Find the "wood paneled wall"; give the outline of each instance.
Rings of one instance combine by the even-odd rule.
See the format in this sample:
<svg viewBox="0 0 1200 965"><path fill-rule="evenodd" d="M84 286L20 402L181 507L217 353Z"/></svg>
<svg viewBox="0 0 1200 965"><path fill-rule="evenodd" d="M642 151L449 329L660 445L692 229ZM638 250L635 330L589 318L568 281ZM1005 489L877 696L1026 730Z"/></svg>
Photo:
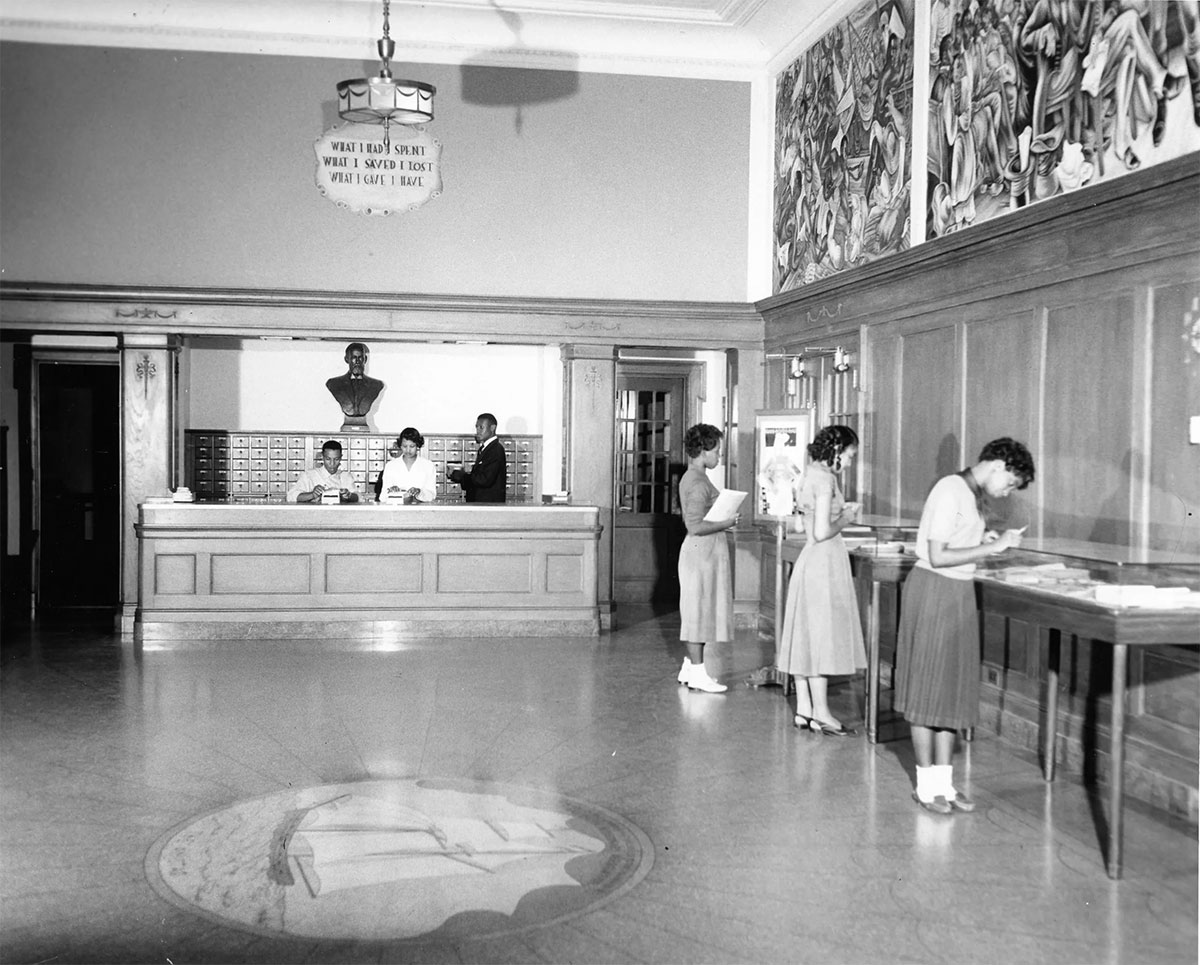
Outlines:
<svg viewBox="0 0 1200 965"><path fill-rule="evenodd" d="M763 301L767 353L782 352L803 341L859 340L863 367L859 402L864 416L863 482L868 511L917 516L935 479L972 462L984 442L1005 434L1027 442L1037 462L1037 481L998 510L1029 521L1031 534L1200 551L1200 446L1188 443L1188 418L1200 414L1200 359L1191 330L1200 316L1200 155L1191 155L1145 173L1043 203L791 294ZM770 408L787 405L783 397L764 400Z"/></svg>
<svg viewBox="0 0 1200 965"><path fill-rule="evenodd" d="M1200 550L1200 445L1188 443L1188 418L1200 415L1200 155L1189 155L1158 168L1043 203L762 304L768 354L808 341L859 338L863 370L859 400L864 428L860 470L868 511L917 517L934 480L971 463L987 440L1007 434L1027 442L1037 463L1037 482L992 510L1035 534L1166 549ZM1163 647L1135 652L1130 670L1129 792L1197 821L1197 647ZM1047 629L988 616L984 644L984 719L1008 737L1035 749L1046 662ZM1067 639L1062 660L1068 712L1066 763L1085 778L1104 774L1106 763L1096 731L1111 684L1110 648Z"/></svg>

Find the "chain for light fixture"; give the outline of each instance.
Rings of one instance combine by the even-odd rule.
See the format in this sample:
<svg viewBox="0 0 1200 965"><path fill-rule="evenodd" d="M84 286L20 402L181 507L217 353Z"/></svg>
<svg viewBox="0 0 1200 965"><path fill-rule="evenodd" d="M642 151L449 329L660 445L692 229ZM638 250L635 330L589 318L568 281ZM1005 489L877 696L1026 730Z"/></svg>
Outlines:
<svg viewBox="0 0 1200 965"><path fill-rule="evenodd" d="M342 81L337 85L339 117L354 123L383 125L383 153L390 153L390 124L394 122L409 125L433 121L435 86L420 81L392 79L390 63L396 47L390 36L390 0L383 0L383 34L376 44L381 63L379 76Z"/></svg>

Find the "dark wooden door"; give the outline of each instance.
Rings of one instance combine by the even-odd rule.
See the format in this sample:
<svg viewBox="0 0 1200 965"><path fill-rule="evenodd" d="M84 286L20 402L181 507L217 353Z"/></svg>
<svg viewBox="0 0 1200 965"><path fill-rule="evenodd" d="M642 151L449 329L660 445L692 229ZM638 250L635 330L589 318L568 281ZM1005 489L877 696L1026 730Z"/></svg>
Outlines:
<svg viewBox="0 0 1200 965"><path fill-rule="evenodd" d="M35 599L38 608L115 606L119 599L120 559L120 532L119 366L115 363L95 364L39 360L36 364L36 422Z"/></svg>

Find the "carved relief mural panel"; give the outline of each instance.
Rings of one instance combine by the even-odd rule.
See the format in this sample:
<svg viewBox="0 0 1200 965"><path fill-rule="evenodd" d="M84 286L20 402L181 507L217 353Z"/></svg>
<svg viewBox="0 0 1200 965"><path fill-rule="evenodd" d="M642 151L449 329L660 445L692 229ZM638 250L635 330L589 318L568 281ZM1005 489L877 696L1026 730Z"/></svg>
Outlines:
<svg viewBox="0 0 1200 965"><path fill-rule="evenodd" d="M913 101L913 0L880 3L870 0L836 26L777 78L776 101L775 240L774 291L787 291L908 246L908 219L911 173L909 166Z"/></svg>
<svg viewBox="0 0 1200 965"><path fill-rule="evenodd" d="M1200 150L1200 3L1175 0L1136 3L1107 0L917 0L928 16L915 17L913 0L871 0L856 8L777 77L773 291L785 292L917 244L975 225L1034 203Z"/></svg>
<svg viewBox="0 0 1200 965"><path fill-rule="evenodd" d="M927 236L931 238L981 222L1010 210L1200 148L1200 32L1196 2L1066 2L1062 0L931 0Z"/></svg>

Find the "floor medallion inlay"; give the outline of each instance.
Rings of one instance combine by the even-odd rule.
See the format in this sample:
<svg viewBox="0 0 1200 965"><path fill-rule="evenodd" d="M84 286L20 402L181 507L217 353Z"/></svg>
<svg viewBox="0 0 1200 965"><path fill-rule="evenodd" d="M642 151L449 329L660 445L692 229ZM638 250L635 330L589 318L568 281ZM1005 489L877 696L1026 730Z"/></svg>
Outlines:
<svg viewBox="0 0 1200 965"><path fill-rule="evenodd" d="M293 789L245 801L190 819L162 836L148 852L145 872L157 891L173 903L221 922L262 934L318 938L431 941L491 937L539 927L580 914L627 891L645 876L653 861L653 849L645 834L620 816L597 806L541 790L462 780L377 780Z"/></svg>

